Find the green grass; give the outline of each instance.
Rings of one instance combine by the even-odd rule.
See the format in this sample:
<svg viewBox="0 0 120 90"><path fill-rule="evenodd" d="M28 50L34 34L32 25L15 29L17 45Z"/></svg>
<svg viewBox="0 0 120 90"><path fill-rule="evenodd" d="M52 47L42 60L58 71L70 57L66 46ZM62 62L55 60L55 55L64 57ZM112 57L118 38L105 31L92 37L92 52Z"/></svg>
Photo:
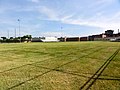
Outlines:
<svg viewBox="0 0 120 90"><path fill-rule="evenodd" d="M12 89L13 90L79 90L80 87L84 85L84 84L104 63L119 47L120 49L120 43L118 42L62 42L58 43L30 43L10 44L0 44L0 90ZM119 52L98 78L90 88L92 90L120 90L120 52Z"/></svg>

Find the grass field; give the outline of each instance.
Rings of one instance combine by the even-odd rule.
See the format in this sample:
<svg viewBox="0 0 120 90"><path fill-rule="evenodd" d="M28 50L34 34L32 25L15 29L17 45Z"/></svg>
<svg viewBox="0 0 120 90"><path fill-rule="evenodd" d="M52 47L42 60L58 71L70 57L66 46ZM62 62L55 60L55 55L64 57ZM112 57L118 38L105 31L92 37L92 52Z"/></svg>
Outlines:
<svg viewBox="0 0 120 90"><path fill-rule="evenodd" d="M120 43L118 42L62 42L58 43L31 43L9 44L0 44L0 90L84 90L88 89L95 90L120 90L120 53L119 49L120 47Z"/></svg>

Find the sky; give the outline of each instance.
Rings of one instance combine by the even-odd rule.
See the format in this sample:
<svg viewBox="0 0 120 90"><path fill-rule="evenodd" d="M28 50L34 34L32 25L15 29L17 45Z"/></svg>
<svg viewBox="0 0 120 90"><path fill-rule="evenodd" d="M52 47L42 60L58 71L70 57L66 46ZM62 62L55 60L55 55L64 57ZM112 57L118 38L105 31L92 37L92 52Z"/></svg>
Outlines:
<svg viewBox="0 0 120 90"><path fill-rule="evenodd" d="M110 30L110 29L114 30L114 33L117 33L118 29L120 29L120 0L0 0L0 37L4 36L9 37L15 37L15 33L16 31L16 36L31 35L34 37L51 36L55 36L59 37L64 36L70 37L68 36L85 36L104 33L105 30ZM20 26L20 34L19 31L19 24ZM20 21L17 20L19 19Z"/></svg>

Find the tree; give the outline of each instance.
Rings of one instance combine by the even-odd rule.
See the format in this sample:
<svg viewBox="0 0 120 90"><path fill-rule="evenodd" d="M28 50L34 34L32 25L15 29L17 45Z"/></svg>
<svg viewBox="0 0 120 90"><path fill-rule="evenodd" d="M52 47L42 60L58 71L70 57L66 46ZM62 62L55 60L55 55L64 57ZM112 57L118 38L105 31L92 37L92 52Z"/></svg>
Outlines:
<svg viewBox="0 0 120 90"><path fill-rule="evenodd" d="M0 37L4 40L3 41L7 39L6 37Z"/></svg>
<svg viewBox="0 0 120 90"><path fill-rule="evenodd" d="M10 40L13 40L15 38L11 37L10 36Z"/></svg>
<svg viewBox="0 0 120 90"><path fill-rule="evenodd" d="M2 39L1 43L2 42L6 42L7 37L6 39L6 37L1 37Z"/></svg>
<svg viewBox="0 0 120 90"><path fill-rule="evenodd" d="M26 42L31 41L32 37L31 35L26 35L22 37L21 36L22 41L28 41Z"/></svg>

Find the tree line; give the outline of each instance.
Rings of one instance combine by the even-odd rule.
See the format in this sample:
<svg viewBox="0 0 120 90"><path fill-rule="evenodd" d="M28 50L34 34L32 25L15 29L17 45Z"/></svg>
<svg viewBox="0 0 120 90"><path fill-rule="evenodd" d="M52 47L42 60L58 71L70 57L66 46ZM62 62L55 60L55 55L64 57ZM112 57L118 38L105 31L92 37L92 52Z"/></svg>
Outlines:
<svg viewBox="0 0 120 90"><path fill-rule="evenodd" d="M26 42L31 42L32 36L33 35L25 35L21 37L11 37L9 38L5 37L1 37L0 42L3 43L13 43Z"/></svg>

